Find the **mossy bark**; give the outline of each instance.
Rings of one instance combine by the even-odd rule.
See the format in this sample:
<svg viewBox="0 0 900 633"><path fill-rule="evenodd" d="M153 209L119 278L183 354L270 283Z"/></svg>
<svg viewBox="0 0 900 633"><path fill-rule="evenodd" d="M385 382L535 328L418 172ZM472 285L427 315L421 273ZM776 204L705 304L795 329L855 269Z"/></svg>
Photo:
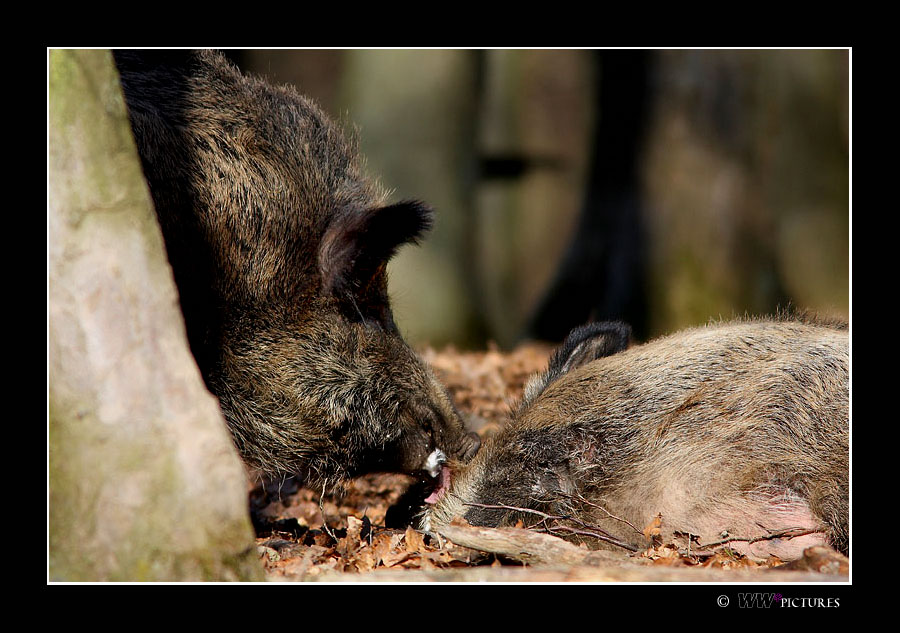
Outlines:
<svg viewBox="0 0 900 633"><path fill-rule="evenodd" d="M214 398L207 392L187 345L173 278L132 137L115 67L109 51L51 50L49 57L49 572L50 581L183 581L263 579L247 508L245 475Z"/></svg>

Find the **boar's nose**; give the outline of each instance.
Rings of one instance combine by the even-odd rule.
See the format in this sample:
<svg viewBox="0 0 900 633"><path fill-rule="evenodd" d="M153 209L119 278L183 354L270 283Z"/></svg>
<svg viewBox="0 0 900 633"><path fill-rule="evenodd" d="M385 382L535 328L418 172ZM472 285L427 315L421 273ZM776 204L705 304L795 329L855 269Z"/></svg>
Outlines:
<svg viewBox="0 0 900 633"><path fill-rule="evenodd" d="M457 455L460 460L464 462L470 461L477 453L481 445L481 440L479 435L474 432L469 432L462 437L460 449Z"/></svg>

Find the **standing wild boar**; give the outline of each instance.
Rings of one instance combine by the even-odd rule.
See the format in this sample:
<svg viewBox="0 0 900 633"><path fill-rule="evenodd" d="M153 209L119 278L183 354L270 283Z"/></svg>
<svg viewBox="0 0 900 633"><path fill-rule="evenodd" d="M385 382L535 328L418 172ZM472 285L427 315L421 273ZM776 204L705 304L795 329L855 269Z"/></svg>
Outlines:
<svg viewBox="0 0 900 633"><path fill-rule="evenodd" d="M760 558L772 554L785 560L799 557L805 547L825 542L846 554L848 550L849 480L849 355L847 325L804 320L776 319L723 323L687 330L627 350L629 328L621 324L597 324L575 329L551 359L547 372L531 380L513 417L467 466L444 467L438 488L431 496L421 524L430 531L460 515L473 525L494 526L537 522L535 516L508 508L522 508L575 517L638 549L649 544L641 531L660 514L663 539L679 532L698 535L700 544L731 538L730 547ZM769 538L792 528L807 534L792 538ZM746 538L767 537L750 545Z"/></svg>
<svg viewBox="0 0 900 633"><path fill-rule="evenodd" d="M401 244L417 241L432 224L432 210L417 201L386 205L384 191L364 177L356 150L317 106L291 89L244 76L220 54L212 51L115 51L115 56L142 164L156 208L179 293L190 345L209 390L216 395L239 451L248 464L270 474L296 473L309 482L337 482L373 471L435 472L446 456L467 461L478 449L478 436L468 433L444 389L401 337L393 321L387 293L386 263Z"/></svg>

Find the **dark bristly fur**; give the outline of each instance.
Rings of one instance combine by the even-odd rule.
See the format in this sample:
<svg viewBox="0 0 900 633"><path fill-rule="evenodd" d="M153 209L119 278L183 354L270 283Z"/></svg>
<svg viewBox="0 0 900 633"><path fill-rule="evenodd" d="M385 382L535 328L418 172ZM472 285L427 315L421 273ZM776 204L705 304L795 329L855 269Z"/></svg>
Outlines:
<svg viewBox="0 0 900 633"><path fill-rule="evenodd" d="M798 557L805 546L825 541L846 554L849 546L849 354L847 325L804 318L779 317L712 324L680 332L620 351L608 341L609 333L621 330L617 324L594 326L576 331L553 357L547 372L533 379L508 425L490 440L470 463L453 470L448 493L424 513L423 528L434 529L460 515L473 524L495 526L535 520L519 512L466 505L472 503L534 509L557 515L567 514L601 527L617 538L642 548L649 543L640 531L661 513L664 538L678 531L701 536L701 544L721 539L723 530L733 537L755 537L795 527L819 532L798 538L731 542L732 548L760 557L773 554L785 560ZM594 335L600 355L581 353ZM596 505L639 528L613 520Z"/></svg>
<svg viewBox="0 0 900 633"><path fill-rule="evenodd" d="M238 448L248 464L270 474L298 473L310 481L335 483L369 471L418 471L435 448L452 458L469 459L479 446L477 435L466 433L461 419L443 388L399 335L390 310L385 269L387 261L402 244L419 240L432 224L432 209L412 200L386 206L384 191L364 176L357 150L315 104L287 87L278 87L242 74L219 53L208 51L115 51L115 55L142 163L155 205L180 294L190 345L209 389L217 396Z"/></svg>

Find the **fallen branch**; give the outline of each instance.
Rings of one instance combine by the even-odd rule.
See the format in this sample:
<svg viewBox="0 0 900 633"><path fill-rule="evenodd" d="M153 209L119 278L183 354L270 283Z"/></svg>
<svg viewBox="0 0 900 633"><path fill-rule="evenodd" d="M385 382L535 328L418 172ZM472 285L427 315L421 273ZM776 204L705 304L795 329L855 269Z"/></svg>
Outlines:
<svg viewBox="0 0 900 633"><path fill-rule="evenodd" d="M512 506L472 503L467 503L466 505L490 509L500 509L520 512L541 517L541 521L528 527L530 530L542 525L545 532L552 534L556 531L562 531L573 534L593 537L605 542L634 552L639 551L639 548L618 539L612 536L602 529L569 516L561 515L553 515L533 509ZM570 521L585 529L581 530L561 525L551 525L549 521Z"/></svg>
<svg viewBox="0 0 900 633"><path fill-rule="evenodd" d="M555 536L518 528L491 528L455 525L446 525L438 529L439 533L457 545L501 555L526 564L552 564L575 565L583 563L589 552Z"/></svg>
<svg viewBox="0 0 900 633"><path fill-rule="evenodd" d="M464 505L490 509L508 510L538 517L540 521L525 527L529 530L541 529L546 534L555 538L561 534L590 537L632 552L637 552L641 549L614 537L602 529L566 515L555 515L533 509L499 504L468 503ZM728 543L737 541L750 543L781 538L792 538L821 532L817 530L794 527L776 531L762 536L748 537L728 536L720 540L705 544L697 543L699 550L694 550L694 555L704 555L703 550L709 550ZM518 560L524 559L505 552L486 548L498 546L489 539L480 543L474 542L460 542L442 529L438 531L457 544L472 548L506 555ZM639 533L644 534L628 521L611 514L604 508L581 497L570 497L604 511L610 518L623 522ZM541 559L543 554L528 549L519 554L532 561ZM511 536L504 536L501 540L509 544L514 544L518 540ZM688 542L687 555L691 556L691 541L694 535L687 534ZM574 523L577 527L559 524L563 521ZM557 552L547 554L552 557L562 555ZM581 552L580 556L582 561L585 554ZM533 546L539 543L528 543ZM478 542L481 537L475 537Z"/></svg>

